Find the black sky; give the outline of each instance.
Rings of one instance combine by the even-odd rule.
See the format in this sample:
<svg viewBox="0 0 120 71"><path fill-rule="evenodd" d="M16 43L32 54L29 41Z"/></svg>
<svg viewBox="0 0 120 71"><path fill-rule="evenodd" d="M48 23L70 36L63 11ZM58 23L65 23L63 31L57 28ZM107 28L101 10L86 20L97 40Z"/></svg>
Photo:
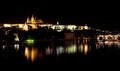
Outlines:
<svg viewBox="0 0 120 71"><path fill-rule="evenodd" d="M65 1L53 0L55 1L49 0L50 1L44 0L25 0L27 1L19 0L14 1L10 0L1 0L0 5L0 23L7 22L24 22L27 16L31 16L31 14L33 14L38 18L40 18L44 20L49 23L55 23L57 20L61 22L61 24L75 24L79 25L87 23L88 24L95 27L101 27L105 28L109 26L111 28L119 28L120 18L119 4L116 3L112 4L114 3L105 2L107 3L101 2L90 2L84 1L86 2L72 0L70 1Z"/></svg>

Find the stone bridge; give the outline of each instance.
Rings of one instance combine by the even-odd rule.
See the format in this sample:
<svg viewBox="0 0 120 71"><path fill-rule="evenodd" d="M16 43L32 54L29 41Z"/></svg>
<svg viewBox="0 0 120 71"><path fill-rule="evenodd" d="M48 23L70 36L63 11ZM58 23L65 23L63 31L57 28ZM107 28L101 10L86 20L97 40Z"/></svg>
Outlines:
<svg viewBox="0 0 120 71"><path fill-rule="evenodd" d="M97 35L97 41L120 41L120 34L108 34L106 35Z"/></svg>

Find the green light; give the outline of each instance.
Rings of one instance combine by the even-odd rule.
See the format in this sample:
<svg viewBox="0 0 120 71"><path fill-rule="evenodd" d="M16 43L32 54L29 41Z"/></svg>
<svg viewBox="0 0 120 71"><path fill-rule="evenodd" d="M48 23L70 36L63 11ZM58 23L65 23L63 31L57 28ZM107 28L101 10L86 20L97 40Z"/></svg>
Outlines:
<svg viewBox="0 0 120 71"><path fill-rule="evenodd" d="M28 39L24 42L29 45L34 44L34 39Z"/></svg>

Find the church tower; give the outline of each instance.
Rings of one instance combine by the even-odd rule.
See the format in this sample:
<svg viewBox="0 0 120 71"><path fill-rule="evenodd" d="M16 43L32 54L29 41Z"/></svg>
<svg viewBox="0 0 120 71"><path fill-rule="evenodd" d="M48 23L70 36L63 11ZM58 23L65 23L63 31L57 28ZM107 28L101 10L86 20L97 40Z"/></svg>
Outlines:
<svg viewBox="0 0 120 71"><path fill-rule="evenodd" d="M35 17L34 16L33 14L31 18L27 17L27 19L26 23L32 24L36 24L37 22Z"/></svg>
<svg viewBox="0 0 120 71"><path fill-rule="evenodd" d="M31 23L31 21L29 17L27 17L27 19L26 23Z"/></svg>
<svg viewBox="0 0 120 71"><path fill-rule="evenodd" d="M31 24L36 24L37 23L35 18L32 14L31 20Z"/></svg>

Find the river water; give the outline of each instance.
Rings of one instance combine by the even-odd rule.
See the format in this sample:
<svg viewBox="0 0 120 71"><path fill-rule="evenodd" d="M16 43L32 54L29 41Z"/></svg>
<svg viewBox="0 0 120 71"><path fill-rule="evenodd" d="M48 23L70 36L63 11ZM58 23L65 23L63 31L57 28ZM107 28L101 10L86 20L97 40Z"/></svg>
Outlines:
<svg viewBox="0 0 120 71"><path fill-rule="evenodd" d="M83 66L81 67L90 66L104 66L108 65L113 66L120 63L120 57L119 59L120 53L120 42L118 41L107 41L103 42L99 41L99 42L92 40L72 40L66 41L62 40L60 41L47 41L35 42L35 43L31 45L32 44L4 44L0 45L0 64L3 66L11 66L11 65L15 66L20 65L21 67L30 66L30 67L35 66L33 67L37 66L41 67L42 66L46 67L53 66L63 66L61 65L67 66L71 66L69 67L76 66Z"/></svg>

